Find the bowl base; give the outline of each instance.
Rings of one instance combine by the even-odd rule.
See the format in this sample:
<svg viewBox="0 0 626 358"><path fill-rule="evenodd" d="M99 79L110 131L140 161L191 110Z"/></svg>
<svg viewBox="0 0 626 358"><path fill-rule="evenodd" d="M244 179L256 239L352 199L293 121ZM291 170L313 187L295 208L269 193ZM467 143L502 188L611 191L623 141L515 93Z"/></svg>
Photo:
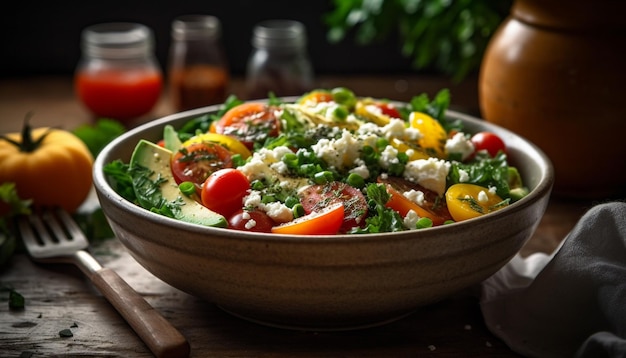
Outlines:
<svg viewBox="0 0 626 358"><path fill-rule="evenodd" d="M220 305L215 305L225 312L237 318L268 327L290 330L314 332L350 331L355 330L366 329L386 325L410 316L418 310L418 309L395 316L381 320L360 323L348 324L339 324L335 322L322 322L308 325L304 324L279 322L262 319L250 316L233 311Z"/></svg>

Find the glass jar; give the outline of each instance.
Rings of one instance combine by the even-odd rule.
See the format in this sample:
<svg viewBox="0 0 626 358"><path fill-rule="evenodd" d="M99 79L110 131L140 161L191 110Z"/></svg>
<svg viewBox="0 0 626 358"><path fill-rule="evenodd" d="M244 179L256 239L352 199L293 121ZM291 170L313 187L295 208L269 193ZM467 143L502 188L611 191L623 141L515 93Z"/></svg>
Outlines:
<svg viewBox="0 0 626 358"><path fill-rule="evenodd" d="M112 118L124 123L140 117L151 112L161 95L163 83L162 73L154 54L154 43L152 31L146 26L135 23L102 23L85 28L82 33L81 40L82 55L75 72L74 84L76 93L80 101L97 117Z"/></svg>
<svg viewBox="0 0 626 358"><path fill-rule="evenodd" d="M220 43L221 27L219 19L213 16L205 15L185 15L175 18L172 24L172 43L170 47L169 68L169 85L171 100L175 110L180 111L221 103L225 100L229 77L226 57Z"/></svg>
<svg viewBox="0 0 626 358"><path fill-rule="evenodd" d="M248 99L259 98L267 98L270 91L277 96L301 95L313 87L313 69L306 48L306 30L303 24L297 21L287 20L269 20L259 23L254 27L252 39L253 51L247 64L246 83L246 94Z"/></svg>

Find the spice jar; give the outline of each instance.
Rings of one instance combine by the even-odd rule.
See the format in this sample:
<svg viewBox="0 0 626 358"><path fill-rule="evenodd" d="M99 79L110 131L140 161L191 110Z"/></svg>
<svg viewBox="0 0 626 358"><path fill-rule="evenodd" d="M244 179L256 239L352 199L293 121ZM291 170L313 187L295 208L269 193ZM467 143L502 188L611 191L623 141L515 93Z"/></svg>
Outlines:
<svg viewBox="0 0 626 358"><path fill-rule="evenodd" d="M97 117L112 118L124 123L148 114L159 100L163 84L162 72L154 54L154 43L152 31L144 25L135 23L103 23L84 28L81 37L81 45L82 55L75 72L74 84L76 93L81 102Z"/></svg>
<svg viewBox="0 0 626 358"><path fill-rule="evenodd" d="M252 39L253 51L248 61L246 77L246 91L248 99L257 98L266 98L270 92L277 96L299 95L311 89L313 84L313 69L306 50L306 31L304 25L298 21L286 20L268 20L257 24L254 28Z"/></svg>
<svg viewBox="0 0 626 358"><path fill-rule="evenodd" d="M170 47L169 68L169 84L171 100L175 109L179 111L221 103L225 100L227 87L229 80L228 68L225 54L220 44L221 26L219 19L213 16L205 15L185 15L176 17L172 23L172 43Z"/></svg>

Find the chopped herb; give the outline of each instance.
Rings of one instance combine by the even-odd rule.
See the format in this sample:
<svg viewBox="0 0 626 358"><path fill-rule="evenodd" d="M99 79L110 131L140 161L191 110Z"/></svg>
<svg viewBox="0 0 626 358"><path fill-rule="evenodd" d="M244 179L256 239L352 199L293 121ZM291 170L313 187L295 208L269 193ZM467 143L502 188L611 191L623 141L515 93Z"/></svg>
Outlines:
<svg viewBox="0 0 626 358"><path fill-rule="evenodd" d="M475 198L471 197L467 196L469 197L462 197L456 198L460 201L467 202L472 210L473 210L481 214L485 214L483 207L479 204Z"/></svg>

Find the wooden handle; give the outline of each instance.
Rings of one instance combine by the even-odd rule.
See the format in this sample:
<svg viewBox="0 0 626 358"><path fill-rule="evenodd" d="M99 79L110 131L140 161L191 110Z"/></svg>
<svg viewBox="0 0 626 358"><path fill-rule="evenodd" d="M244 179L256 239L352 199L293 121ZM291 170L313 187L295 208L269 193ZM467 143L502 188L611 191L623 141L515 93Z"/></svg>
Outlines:
<svg viewBox="0 0 626 358"><path fill-rule="evenodd" d="M91 279L99 290L125 319L157 358L180 357L189 357L190 347L184 336L173 326L140 295L114 271L108 268L103 268L91 274Z"/></svg>

